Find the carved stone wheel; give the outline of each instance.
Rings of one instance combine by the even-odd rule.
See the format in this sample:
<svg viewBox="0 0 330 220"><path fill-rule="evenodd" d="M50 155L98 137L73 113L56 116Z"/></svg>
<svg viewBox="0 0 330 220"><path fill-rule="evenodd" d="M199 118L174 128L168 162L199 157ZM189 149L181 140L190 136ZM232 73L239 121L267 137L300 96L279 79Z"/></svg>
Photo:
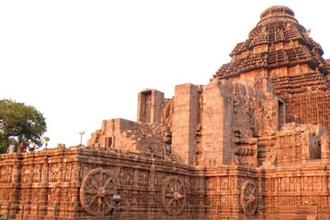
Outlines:
<svg viewBox="0 0 330 220"><path fill-rule="evenodd" d="M248 180L244 182L241 189L241 203L243 210L244 214L248 216L254 215L256 212L258 203L257 202L257 189L256 185L253 181L249 180Z"/></svg>
<svg viewBox="0 0 330 220"><path fill-rule="evenodd" d="M178 215L182 213L186 205L186 191L184 183L182 180L176 177L169 177L165 179L164 184L162 188L162 202L166 211L169 215Z"/></svg>
<svg viewBox="0 0 330 220"><path fill-rule="evenodd" d="M109 172L102 168L98 168L89 172L83 179L82 184L80 190L80 201L84 209L90 214L94 216L105 216L109 214L109 212L113 212L115 208L115 204L112 199L114 194L117 194L117 185L114 179Z"/></svg>

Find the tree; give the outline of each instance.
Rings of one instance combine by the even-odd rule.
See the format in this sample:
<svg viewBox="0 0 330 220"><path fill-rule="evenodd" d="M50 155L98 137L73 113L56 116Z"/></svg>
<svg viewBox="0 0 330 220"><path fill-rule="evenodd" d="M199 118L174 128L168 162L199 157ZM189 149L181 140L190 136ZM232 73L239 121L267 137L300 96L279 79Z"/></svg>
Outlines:
<svg viewBox="0 0 330 220"><path fill-rule="evenodd" d="M50 140L51 139L47 136L45 136L43 137L43 141L45 144L45 148L47 148L48 144L48 143Z"/></svg>
<svg viewBox="0 0 330 220"><path fill-rule="evenodd" d="M45 119L42 114L35 107L26 105L24 103L20 103L10 100L0 100L0 151L4 152L6 149L10 140L15 140L17 143L21 143L25 145L30 142L34 143L39 146L42 144L42 134L47 130Z"/></svg>

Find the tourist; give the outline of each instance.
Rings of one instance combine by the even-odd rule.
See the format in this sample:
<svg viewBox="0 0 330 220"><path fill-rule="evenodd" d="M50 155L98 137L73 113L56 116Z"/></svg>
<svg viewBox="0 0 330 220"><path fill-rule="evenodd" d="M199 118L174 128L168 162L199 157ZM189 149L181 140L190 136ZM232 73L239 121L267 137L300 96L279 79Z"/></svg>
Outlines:
<svg viewBox="0 0 330 220"><path fill-rule="evenodd" d="M31 141L29 141L29 146L28 144L29 149L29 152L32 152L36 150L36 144Z"/></svg>
<svg viewBox="0 0 330 220"><path fill-rule="evenodd" d="M20 143L18 146L18 151L19 153L23 153L24 151L24 147L23 143Z"/></svg>
<svg viewBox="0 0 330 220"><path fill-rule="evenodd" d="M14 153L15 151L15 146L13 142L11 141L8 147L7 152L8 153Z"/></svg>

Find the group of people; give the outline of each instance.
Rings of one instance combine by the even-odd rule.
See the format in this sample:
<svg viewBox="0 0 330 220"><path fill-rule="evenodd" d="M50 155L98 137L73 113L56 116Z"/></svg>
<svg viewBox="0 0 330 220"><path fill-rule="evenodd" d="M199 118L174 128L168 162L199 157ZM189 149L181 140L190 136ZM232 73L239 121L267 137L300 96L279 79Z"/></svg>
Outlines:
<svg viewBox="0 0 330 220"><path fill-rule="evenodd" d="M15 144L15 141L11 141L13 140L9 141L9 144L7 149L7 153L13 153L17 151L19 153L28 152L32 152L38 149L38 145L34 143L31 141L18 143L18 144ZM17 149L16 146L17 145Z"/></svg>

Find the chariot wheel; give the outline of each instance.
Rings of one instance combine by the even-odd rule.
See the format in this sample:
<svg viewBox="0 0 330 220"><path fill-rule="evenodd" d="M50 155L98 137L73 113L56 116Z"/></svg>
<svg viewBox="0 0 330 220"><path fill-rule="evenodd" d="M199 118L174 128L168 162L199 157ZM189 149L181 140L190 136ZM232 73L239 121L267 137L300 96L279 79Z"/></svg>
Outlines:
<svg viewBox="0 0 330 220"><path fill-rule="evenodd" d="M83 208L90 214L94 216L105 216L109 214L109 212L113 212L115 208L115 204L112 199L114 194L117 194L117 185L114 179L109 172L102 168L98 168L89 172L83 179L80 190L80 201Z"/></svg>
<svg viewBox="0 0 330 220"><path fill-rule="evenodd" d="M164 207L166 211L169 215L178 215L182 213L186 205L186 191L184 183L182 180L176 177L167 177L169 178L165 179L164 184L162 188L162 202Z"/></svg>
<svg viewBox="0 0 330 220"><path fill-rule="evenodd" d="M241 189L241 205L243 209L244 214L248 216L251 216L255 214L257 209L258 202L257 201L257 188L255 184L255 183L250 180L248 180L244 182Z"/></svg>

